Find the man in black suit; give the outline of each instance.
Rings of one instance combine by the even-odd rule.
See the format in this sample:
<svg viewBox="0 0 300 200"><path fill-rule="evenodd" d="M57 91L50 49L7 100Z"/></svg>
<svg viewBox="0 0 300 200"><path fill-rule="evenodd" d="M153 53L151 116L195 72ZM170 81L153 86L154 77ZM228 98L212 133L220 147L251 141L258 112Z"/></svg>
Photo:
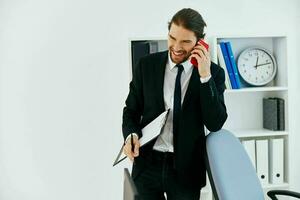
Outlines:
<svg viewBox="0 0 300 200"><path fill-rule="evenodd" d="M132 177L143 200L158 200L165 199L163 194L167 194L168 200L180 199L185 200L199 200L201 188L206 185L206 171L204 163L205 147L205 138L204 125L210 131L217 131L221 129L227 117L223 94L225 87L224 83L225 79L224 70L210 60L209 52L201 45L196 45L198 40L204 38L203 30L206 25L202 17L197 11L190 9L182 9L175 14L169 23L168 44L168 51L151 54L140 59L130 84L130 89L123 112L123 122L122 126L125 143L123 151L133 161ZM170 111L163 131L156 139L140 148L139 140L142 136L141 129L170 107ZM198 62L198 66L193 66L189 60L194 57ZM134 151L131 150L131 135L133 136Z"/></svg>

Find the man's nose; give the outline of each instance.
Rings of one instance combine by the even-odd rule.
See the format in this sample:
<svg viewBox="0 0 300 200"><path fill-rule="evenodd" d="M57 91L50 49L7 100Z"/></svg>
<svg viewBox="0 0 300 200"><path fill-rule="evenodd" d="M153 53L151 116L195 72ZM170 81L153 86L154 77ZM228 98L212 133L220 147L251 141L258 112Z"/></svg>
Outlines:
<svg viewBox="0 0 300 200"><path fill-rule="evenodd" d="M180 43L176 42L175 42L173 46L173 49L176 51L178 51L182 49Z"/></svg>

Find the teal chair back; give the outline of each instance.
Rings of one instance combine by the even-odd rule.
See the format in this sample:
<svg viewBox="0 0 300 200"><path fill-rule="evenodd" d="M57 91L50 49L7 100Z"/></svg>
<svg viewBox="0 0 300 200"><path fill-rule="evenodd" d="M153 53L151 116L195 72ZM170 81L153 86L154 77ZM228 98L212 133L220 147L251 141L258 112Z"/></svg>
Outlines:
<svg viewBox="0 0 300 200"><path fill-rule="evenodd" d="M241 143L237 137L227 130L222 129L216 132L212 132L207 136L206 141L206 163L208 174L212 188L214 196L216 200L264 200L264 193L263 191L255 170L246 151Z"/></svg>

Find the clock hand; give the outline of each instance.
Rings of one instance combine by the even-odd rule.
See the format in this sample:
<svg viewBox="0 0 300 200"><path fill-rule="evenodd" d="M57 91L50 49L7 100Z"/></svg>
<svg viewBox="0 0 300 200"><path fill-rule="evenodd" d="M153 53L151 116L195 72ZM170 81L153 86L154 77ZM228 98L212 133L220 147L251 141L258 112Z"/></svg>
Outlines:
<svg viewBox="0 0 300 200"><path fill-rule="evenodd" d="M259 66L268 65L266 64L271 64L271 62L267 62L269 63L265 63L257 65L256 68Z"/></svg>
<svg viewBox="0 0 300 200"><path fill-rule="evenodd" d="M258 62L258 57L259 59L258 55L257 58L255 67L257 70Z"/></svg>

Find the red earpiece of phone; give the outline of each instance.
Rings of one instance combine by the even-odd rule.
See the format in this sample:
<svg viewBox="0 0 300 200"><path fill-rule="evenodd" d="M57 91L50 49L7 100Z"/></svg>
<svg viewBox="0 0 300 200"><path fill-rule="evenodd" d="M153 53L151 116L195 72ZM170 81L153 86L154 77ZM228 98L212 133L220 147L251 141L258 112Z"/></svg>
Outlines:
<svg viewBox="0 0 300 200"><path fill-rule="evenodd" d="M203 45L206 49L207 51L209 49L209 45L206 43L205 43L203 39L201 39L196 43L199 44ZM197 61L193 56L191 59L191 63L192 63L194 67L198 67L198 65Z"/></svg>

